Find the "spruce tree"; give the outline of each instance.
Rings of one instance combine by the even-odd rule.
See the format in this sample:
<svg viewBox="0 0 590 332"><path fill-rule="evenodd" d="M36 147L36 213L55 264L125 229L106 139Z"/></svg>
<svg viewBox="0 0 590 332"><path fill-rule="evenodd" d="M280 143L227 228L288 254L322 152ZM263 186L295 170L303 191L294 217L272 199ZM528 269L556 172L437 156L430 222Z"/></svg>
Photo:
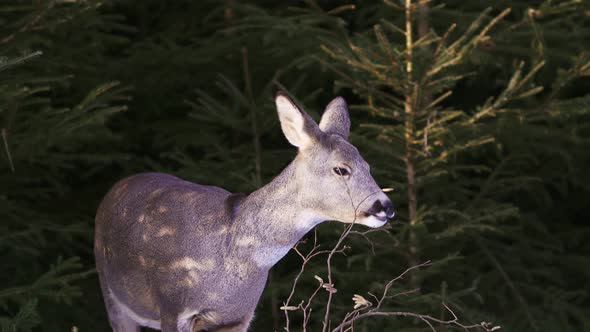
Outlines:
<svg viewBox="0 0 590 332"><path fill-rule="evenodd" d="M572 128L559 128L570 115L558 99L560 89L576 78L588 75L588 58L584 53L577 56L550 87L539 86L537 76L548 61L555 61L543 40L538 17L550 18L545 24L550 25L573 19L582 6L579 2L545 3L540 7L522 9L523 19L514 23L502 21L511 13L509 8L499 11L485 10L470 24L454 25L438 31L429 25L429 18L449 9L423 2L406 1L404 5L386 1L387 5L404 13L404 19L391 20L385 17L370 31L351 38L344 44L327 41L323 47L329 56L321 61L339 75L338 87L350 89L363 100L355 109L368 113L370 121L359 128L357 140L373 151L377 163L375 172L390 186L397 189L394 200L402 204L401 223L389 250L385 244L378 245L396 259L386 260L390 271L417 264L426 259L433 260L433 266L421 274L413 274L408 287L421 289L423 296L397 305L434 310L443 302L459 310L460 314L474 321L488 319L509 329L538 331L559 329L569 325L581 328L587 324L587 318L565 298L580 300L581 293L566 284L567 274L561 273L556 263L565 254L558 239L540 217L521 209L532 200L539 209L553 200L550 190L567 182L568 162L573 156L563 144L579 145L582 141L571 132ZM496 48L521 39L513 29L525 30L530 39L531 50L522 60L511 53L511 73L501 78L505 84L478 105L464 106L450 98L459 84L480 78ZM552 166L539 168L540 159ZM448 312L440 310L441 318L448 317Z"/></svg>

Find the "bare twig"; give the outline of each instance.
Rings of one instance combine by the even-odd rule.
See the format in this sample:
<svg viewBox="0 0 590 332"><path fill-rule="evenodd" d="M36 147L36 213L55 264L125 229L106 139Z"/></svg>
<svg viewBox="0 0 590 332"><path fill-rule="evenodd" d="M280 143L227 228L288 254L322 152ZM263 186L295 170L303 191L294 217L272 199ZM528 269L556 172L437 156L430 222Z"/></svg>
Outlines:
<svg viewBox="0 0 590 332"><path fill-rule="evenodd" d="M366 317L379 316L385 316L412 317L420 320L429 326L432 331L436 332L436 330L432 324L433 323L456 326L466 330L473 329L482 329L485 331L495 331L500 329L500 326L496 326L489 322L482 322L475 324L466 325L460 322L456 315L444 302L443 305L454 318L447 320L438 319L429 315L419 314L411 312L395 311L395 312L372 310L367 311L360 314L358 309L354 311L357 314L351 315L347 315L347 317L354 316L347 320L345 319L339 326L332 330L332 332L336 332L343 331L344 328L351 326L357 321Z"/></svg>
<svg viewBox="0 0 590 332"><path fill-rule="evenodd" d="M398 276L390 281L385 285L383 294L376 307L376 308L380 308L382 306L384 299L388 298L387 297L387 294L392 286L395 282L401 279L409 272L415 269L422 267L431 265L431 261L426 261L426 262L413 266L410 267L403 272Z"/></svg>
<svg viewBox="0 0 590 332"><path fill-rule="evenodd" d="M356 221L359 207L370 197L378 193L382 192L382 190L376 191L368 195L362 199L359 203L355 205L348 185L344 179L343 182L347 190L347 193L351 201L352 206L354 211L354 218L350 224L341 235L338 241L329 254L326 262L327 268L328 284L333 285L332 277L331 260L334 254L338 252L338 249L347 236L349 235ZM329 290L328 299L325 312L322 331L327 332L330 327L330 320L329 322L332 298L335 291Z"/></svg>
<svg viewBox="0 0 590 332"><path fill-rule="evenodd" d="M469 329L480 328L486 331L495 331L501 328L500 326L495 326L488 322L482 322L478 324L465 325L459 322L457 317L449 320L440 320L429 315L425 315L409 312L392 312L370 311L356 316L351 320L350 320L343 325L332 330L332 332L337 332L344 328L352 325L356 321L363 318L374 316L394 316L411 317L419 319L429 325L432 331L436 331L432 325L431 322L447 325L453 325L467 330ZM454 316L454 313L445 305L445 306Z"/></svg>
<svg viewBox="0 0 590 332"><path fill-rule="evenodd" d="M441 325L451 325L460 327L466 330L471 329L480 328L486 331L497 331L501 326L495 326L488 322L482 322L478 324L471 324L467 325L460 322L457 316L450 307L443 303L444 308L452 315L452 318L447 320L437 318L427 315L410 312L396 311L394 312L381 310L384 300L398 296L414 293L419 289L414 289L389 295L389 291L395 282L401 279L408 273L418 268L431 265L431 261L427 261L418 265L410 267L385 285L382 296L379 298L373 294L368 293L378 304L373 308L373 304L361 296L356 294L353 298L355 305L352 311L346 314L342 322L331 332L337 332L348 331L348 328L353 326L355 322L361 319L374 316L385 316L412 317L420 320L429 326L432 331L436 331L432 323L437 323Z"/></svg>
<svg viewBox="0 0 590 332"><path fill-rule="evenodd" d="M307 265L314 257L325 254L329 254L333 250L319 250L320 246L318 243L317 234L317 229L314 229L314 240L312 249L305 255L299 250L298 246L306 241L301 241L295 245L293 249L302 260L302 265L293 282L290 293L283 305L280 309L284 311L286 320L286 324L284 328L285 331L289 331L290 324L289 311L302 310L304 317L304 322L303 329L305 332L307 323L309 320L311 310L310 306L319 290L323 288L324 284L323 280L319 277L315 278L320 281L320 284L314 293L309 297L305 306L303 305L304 301L302 301L299 305L295 306L290 305L292 299L294 295L299 281ZM338 253L343 253L348 247L344 247L336 252Z"/></svg>
<svg viewBox="0 0 590 332"><path fill-rule="evenodd" d="M376 255L374 243L371 241L367 235L368 234L376 232L385 232L389 234L387 231L392 228L390 227L381 227L383 228L374 229L370 229L365 231L359 232L361 231L351 231L350 234L354 234L359 235L365 239L370 246L371 247L371 251L374 257Z"/></svg>

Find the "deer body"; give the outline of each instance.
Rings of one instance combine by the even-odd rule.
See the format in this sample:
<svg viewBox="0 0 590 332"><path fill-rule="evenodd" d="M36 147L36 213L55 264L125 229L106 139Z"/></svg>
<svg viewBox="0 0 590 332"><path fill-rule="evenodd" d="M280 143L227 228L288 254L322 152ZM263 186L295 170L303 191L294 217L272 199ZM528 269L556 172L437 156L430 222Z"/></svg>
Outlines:
<svg viewBox="0 0 590 332"><path fill-rule="evenodd" d="M114 331L138 331L139 325L159 329L165 332L214 331L246 331L264 287L269 270L313 227L324 220L355 222L372 227L382 226L393 213L391 203L368 174L368 167L355 148L346 141L349 123L344 100L337 99L329 105L319 126L282 94L276 100L282 127L288 140L301 149L295 160L268 184L249 195L232 194L224 189L191 183L170 175L158 173L145 173L132 176L117 183L106 196L98 209L96 218L95 253L98 273L111 325ZM359 205L358 211L351 206L351 200Z"/></svg>

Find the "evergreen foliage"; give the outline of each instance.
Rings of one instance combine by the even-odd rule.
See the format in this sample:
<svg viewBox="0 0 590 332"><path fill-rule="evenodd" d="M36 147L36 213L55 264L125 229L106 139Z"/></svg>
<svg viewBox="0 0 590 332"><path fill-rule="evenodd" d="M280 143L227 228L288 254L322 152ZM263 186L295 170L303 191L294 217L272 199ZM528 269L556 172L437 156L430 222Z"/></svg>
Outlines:
<svg viewBox="0 0 590 332"><path fill-rule="evenodd" d="M360 226L346 239L347 254L334 256L332 270L337 290L331 312L333 328L352 309L354 293L373 301L368 293L381 294L385 283L410 267L429 260L433 265L413 271L392 286L392 293L414 292L387 300L384 308L428 314L441 319L450 318L444 302L465 322L491 321L506 331L582 331L590 329L588 198L590 194L590 52L590 5L582 1L354 1L197 1L17 0L0 5L0 253L3 270L0 287L0 328L5 331L108 330L108 323L94 269L92 237L94 211L111 184L128 174L149 170L166 171L196 182L221 186L232 191L249 192L269 181L296 154L280 133L272 96L277 89L285 90L317 120L323 106L335 95L343 95L350 104L353 128L351 139L369 163L379 185L396 189L391 194L397 216L386 230L370 232ZM273 269L251 331L280 331L285 324L281 309L302 260L292 252ZM355 322L355 331L429 331L429 327L417 319L372 317ZM326 278L325 259L320 256L307 265L292 303L307 299L318 285L314 275ZM330 249L338 240L344 226L328 222L316 231L322 249ZM327 296L322 290L314 302L308 330L322 330L322 315ZM291 313L291 331L301 329L301 315ZM312 233L299 249L311 249ZM438 332L455 329L436 325Z"/></svg>
<svg viewBox="0 0 590 332"><path fill-rule="evenodd" d="M50 35L85 14L89 4L60 6L51 1L34 5L2 6L4 31L1 41L4 53L0 83L0 108L2 139L2 147L0 206L0 249L2 260L2 287L0 297L2 331L28 331L44 321L38 313L42 304L65 302L70 305L84 293L79 284L80 280L92 274L92 265L75 257L90 251L87 247L92 238L92 216L78 210L75 203L78 190L71 178L75 174L77 179L90 179L93 173L115 157L107 145L116 141L116 135L103 124L113 114L126 108L119 102L125 93L118 82L100 84L81 98L70 95L72 78L63 72L51 72L50 68L43 69L37 62L46 63L40 51L30 52L30 48L51 44Z"/></svg>
<svg viewBox="0 0 590 332"><path fill-rule="evenodd" d="M447 102L455 87L469 75L471 80L482 80L480 73L485 71L486 63L481 61L487 48L496 43L512 43L511 35L503 31L497 36L493 33L494 27L509 11L489 17L490 10L486 10L470 24L453 31L454 25L438 34L435 29L424 27L429 21L424 12L429 11L429 17L436 17L440 9L415 6L405 10L406 26L383 18L371 31L350 40L344 45L325 44L324 48L330 57L323 63L339 74L338 85L352 90L364 99L357 109L376 119L360 127L359 138L377 156L389 156L375 166L388 186L400 189L394 200L408 207L400 217L406 220L397 234L400 245L390 252L391 271L405 264L416 265L424 257L436 261L435 267L410 282L411 286L442 295L423 297L433 310L443 301L457 307L473 320L497 316L496 322L518 330L556 330L573 321L581 330L587 323L586 317L568 300L556 300L556 294L569 294L578 301L584 294L568 288L568 273L547 267L565 258L562 240L554 236L538 214L552 199L551 191L563 192L572 155L562 149L562 144L575 145L581 141L555 123L570 115L551 100L570 79L589 74L576 66L588 66L588 59L582 54L568 75L557 78L547 97L534 98L545 88L535 83L535 76L551 57L543 53L545 48L539 36L534 40L528 64L522 60L511 66L512 72L500 78L504 86L479 104L467 107ZM533 17L558 13L557 8L547 2L541 9L529 8L527 18L521 22L538 34L541 28ZM552 165L543 167L554 175L535 172L542 160ZM575 10L575 3L557 5L562 11ZM473 268L458 274L454 268L458 263ZM333 65L328 59L334 59L343 65ZM470 291L462 290L468 284L474 285ZM523 211L522 204L527 204L528 212ZM412 30L411 24L419 25L418 29Z"/></svg>

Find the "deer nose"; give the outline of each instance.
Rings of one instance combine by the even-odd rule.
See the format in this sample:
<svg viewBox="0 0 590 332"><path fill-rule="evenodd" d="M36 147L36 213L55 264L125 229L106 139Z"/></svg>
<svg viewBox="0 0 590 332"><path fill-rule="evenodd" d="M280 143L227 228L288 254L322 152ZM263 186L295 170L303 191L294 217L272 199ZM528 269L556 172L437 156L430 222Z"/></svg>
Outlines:
<svg viewBox="0 0 590 332"><path fill-rule="evenodd" d="M372 215L373 215L384 218L383 217L391 218L395 215L392 202L388 199L382 203L381 200L376 200L371 207L367 212Z"/></svg>

